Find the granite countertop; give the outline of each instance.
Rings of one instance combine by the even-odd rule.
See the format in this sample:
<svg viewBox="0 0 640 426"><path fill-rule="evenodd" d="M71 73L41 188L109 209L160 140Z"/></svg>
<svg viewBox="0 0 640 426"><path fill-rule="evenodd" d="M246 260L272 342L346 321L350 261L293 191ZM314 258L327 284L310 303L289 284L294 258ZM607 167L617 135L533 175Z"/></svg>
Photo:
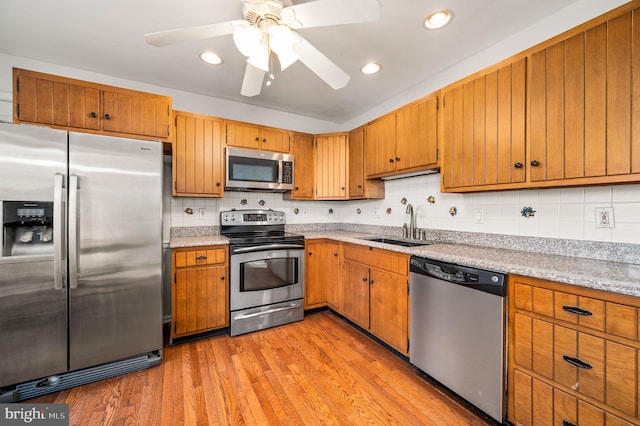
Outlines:
<svg viewBox="0 0 640 426"><path fill-rule="evenodd" d="M452 263L548 280L640 297L640 265L582 258L494 248L462 244L440 243L415 247L405 247L363 240L363 239L379 237L381 235L339 231L316 231L314 232L302 232L306 239L325 238L344 242L360 244Z"/></svg>
<svg viewBox="0 0 640 426"><path fill-rule="evenodd" d="M221 235L203 235L199 236L195 236L171 237L170 242L170 248L198 247L205 246L220 245L224 245L229 244L229 240Z"/></svg>

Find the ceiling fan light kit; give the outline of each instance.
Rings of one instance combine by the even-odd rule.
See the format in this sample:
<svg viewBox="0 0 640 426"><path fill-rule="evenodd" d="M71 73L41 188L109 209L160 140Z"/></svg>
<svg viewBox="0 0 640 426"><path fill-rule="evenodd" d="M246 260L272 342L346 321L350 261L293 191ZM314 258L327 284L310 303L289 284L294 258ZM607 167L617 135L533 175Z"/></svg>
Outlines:
<svg viewBox="0 0 640 426"><path fill-rule="evenodd" d="M299 61L316 74L331 87L336 90L345 87L351 77L301 36L292 30L324 26L370 22L376 22L379 18L381 6L378 0L317 0L293 5L286 7L281 0L241 0L243 20L238 20L150 33L145 35L146 42L159 47L176 43L198 40L232 34L237 49L248 59L241 90L243 96L255 96L260 94L265 73L270 71L270 59L272 51L277 57L282 71Z"/></svg>

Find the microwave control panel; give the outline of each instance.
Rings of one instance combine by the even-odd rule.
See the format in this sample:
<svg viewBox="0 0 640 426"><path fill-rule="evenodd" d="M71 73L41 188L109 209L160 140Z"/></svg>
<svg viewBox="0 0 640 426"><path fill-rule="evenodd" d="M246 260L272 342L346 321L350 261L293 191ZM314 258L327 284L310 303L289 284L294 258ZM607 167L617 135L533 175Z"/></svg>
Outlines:
<svg viewBox="0 0 640 426"><path fill-rule="evenodd" d="M282 164L282 168L283 172L282 181L283 184L293 184L293 162L289 161L283 161Z"/></svg>

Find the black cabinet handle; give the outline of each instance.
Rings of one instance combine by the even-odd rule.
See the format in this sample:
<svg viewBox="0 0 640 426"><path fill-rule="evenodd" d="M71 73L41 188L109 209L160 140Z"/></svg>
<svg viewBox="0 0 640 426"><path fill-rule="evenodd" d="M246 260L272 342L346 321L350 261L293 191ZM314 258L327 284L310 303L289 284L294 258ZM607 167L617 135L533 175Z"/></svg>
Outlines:
<svg viewBox="0 0 640 426"><path fill-rule="evenodd" d="M371 279L369 282L370 285L373 285L374 283L373 279L372 281Z"/></svg>
<svg viewBox="0 0 640 426"><path fill-rule="evenodd" d="M397 161L400 161L400 157L395 157L396 162Z"/></svg>
<svg viewBox="0 0 640 426"><path fill-rule="evenodd" d="M225 280L225 276L221 276L220 279L221 280L225 281L223 280Z"/></svg>
<svg viewBox="0 0 640 426"><path fill-rule="evenodd" d="M361 189L362 187L363 186L359 184L358 186L357 184L358 189Z"/></svg>
<svg viewBox="0 0 640 426"><path fill-rule="evenodd" d="M256 136L255 141L259 141L260 140L258 136Z"/></svg>
<svg viewBox="0 0 640 426"><path fill-rule="evenodd" d="M523 167L523 164L520 162L516 162L514 165L515 168L519 168L518 169Z"/></svg>
<svg viewBox="0 0 640 426"><path fill-rule="evenodd" d="M369 250L372 251L373 251L373 247L369 247Z"/></svg>
<svg viewBox="0 0 640 426"><path fill-rule="evenodd" d="M106 114L105 113L104 118L108 120L111 118L110 115L111 114Z"/></svg>
<svg viewBox="0 0 640 426"><path fill-rule="evenodd" d="M308 252L308 254L310 257L313 253L312 252Z"/></svg>
<svg viewBox="0 0 640 426"><path fill-rule="evenodd" d="M299 187L296 186L295 189L296 191L299 190Z"/></svg>
<svg viewBox="0 0 640 426"><path fill-rule="evenodd" d="M392 159L391 157L389 160L390 163L393 163L394 161L393 157Z"/></svg>
<svg viewBox="0 0 640 426"><path fill-rule="evenodd" d="M345 190L345 187L341 187L341 190Z"/></svg>
<svg viewBox="0 0 640 426"><path fill-rule="evenodd" d="M338 256L338 255L337 251L335 254L334 252L334 256Z"/></svg>
<svg viewBox="0 0 640 426"><path fill-rule="evenodd" d="M564 305L563 304L562 309L570 313L577 315L586 316L590 316L594 314L592 312L575 306Z"/></svg>
<svg viewBox="0 0 640 426"><path fill-rule="evenodd" d="M266 138L263 138L262 142L263 140L263 143L266 143L267 142Z"/></svg>
<svg viewBox="0 0 640 426"><path fill-rule="evenodd" d="M197 259L195 260L199 261L206 260L207 258L207 256L199 256L195 258Z"/></svg>
<svg viewBox="0 0 640 426"><path fill-rule="evenodd" d="M566 420L563 420L562 423L563 426L577 426L577 425L573 423Z"/></svg>
<svg viewBox="0 0 640 426"><path fill-rule="evenodd" d="M535 167L539 166L541 164L536 160L532 160L530 164Z"/></svg>
<svg viewBox="0 0 640 426"><path fill-rule="evenodd" d="M588 370L593 368L591 365L583 361L578 358L571 357L567 355L563 355L563 359L570 364L575 366L579 368L586 369Z"/></svg>
<svg viewBox="0 0 640 426"><path fill-rule="evenodd" d="M97 117L97 113L96 112L92 112L89 114L91 118L95 118Z"/></svg>
<svg viewBox="0 0 640 426"><path fill-rule="evenodd" d="M365 282L369 281L368 280L368 278L367 277L363 277L362 281Z"/></svg>
<svg viewBox="0 0 640 426"><path fill-rule="evenodd" d="M221 185L220 182L216 182L216 186L219 187Z"/></svg>

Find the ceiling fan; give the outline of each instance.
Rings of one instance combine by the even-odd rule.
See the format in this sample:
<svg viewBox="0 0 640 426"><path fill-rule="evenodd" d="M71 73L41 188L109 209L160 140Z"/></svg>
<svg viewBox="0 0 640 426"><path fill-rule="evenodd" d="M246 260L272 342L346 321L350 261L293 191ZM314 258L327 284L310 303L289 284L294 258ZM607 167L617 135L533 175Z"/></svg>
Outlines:
<svg viewBox="0 0 640 426"><path fill-rule="evenodd" d="M248 58L240 94L250 97L260 94L265 75L270 69L272 53L277 57L282 70L299 60L335 90L345 87L350 78L346 73L300 35L292 30L316 27L378 21L381 7L378 0L317 0L293 5L291 0L240 0L242 5L242 19L150 33L145 35L146 43L159 47L184 42L210 38L232 34L237 49Z"/></svg>

